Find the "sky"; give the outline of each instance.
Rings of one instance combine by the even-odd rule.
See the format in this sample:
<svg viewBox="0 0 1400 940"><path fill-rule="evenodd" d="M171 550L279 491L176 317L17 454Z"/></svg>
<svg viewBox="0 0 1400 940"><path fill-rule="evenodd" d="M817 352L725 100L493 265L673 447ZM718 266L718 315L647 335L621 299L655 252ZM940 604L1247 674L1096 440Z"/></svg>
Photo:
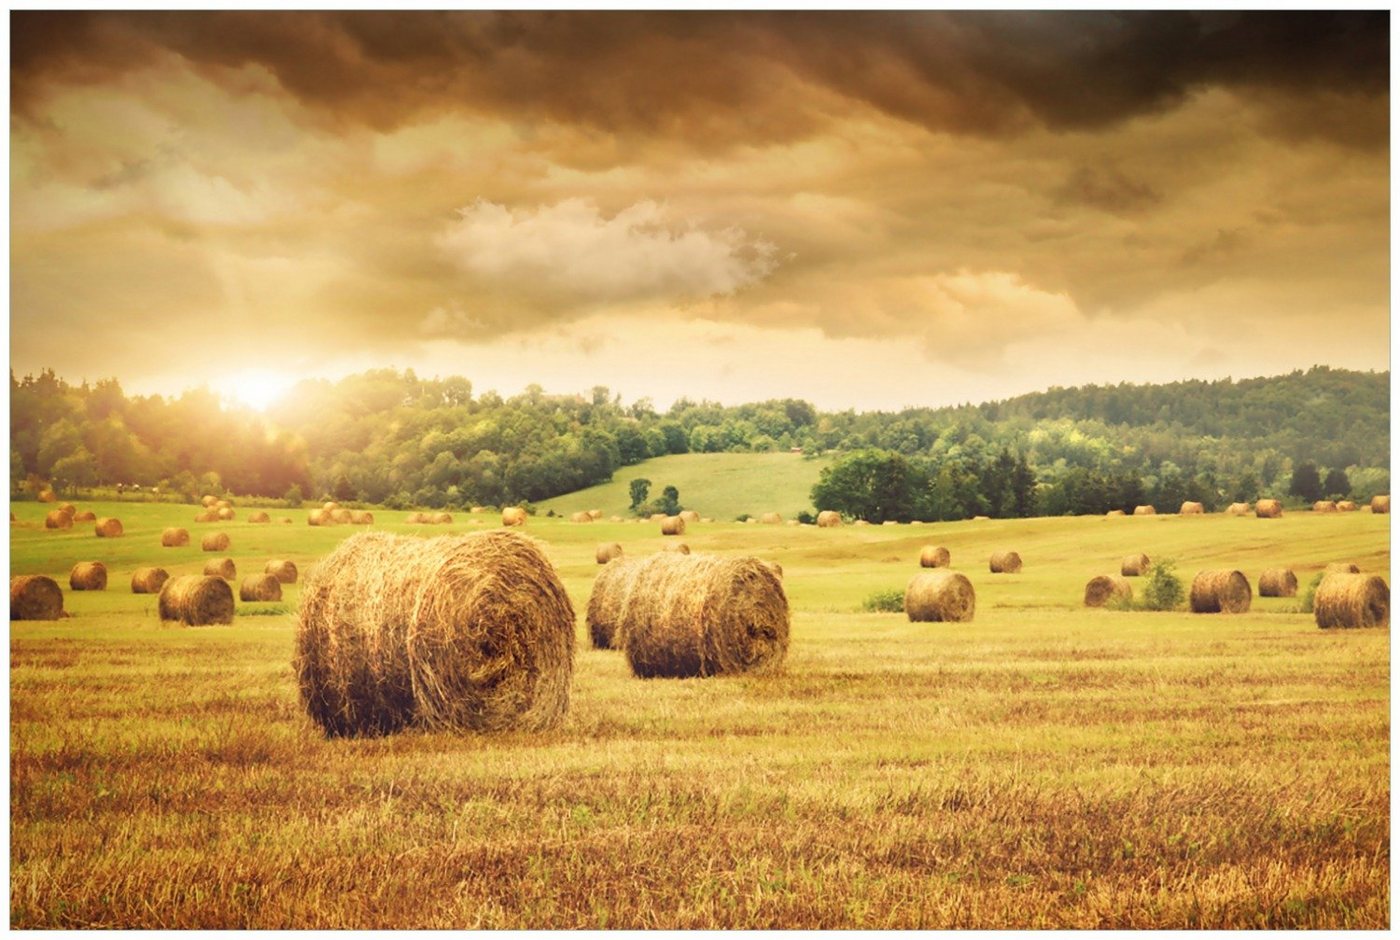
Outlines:
<svg viewBox="0 0 1400 940"><path fill-rule="evenodd" d="M630 400L805 398L823 408L885 409L997 399L1054 385L1270 375L1317 364L1376 370L1389 368L1389 13L1020 13L428 13L210 11L187 13L11 13L10 366L19 375L49 367L71 381L116 377L130 393L174 393L201 383L256 406L297 380L387 366L470 378L476 390L578 392L603 384Z"/></svg>

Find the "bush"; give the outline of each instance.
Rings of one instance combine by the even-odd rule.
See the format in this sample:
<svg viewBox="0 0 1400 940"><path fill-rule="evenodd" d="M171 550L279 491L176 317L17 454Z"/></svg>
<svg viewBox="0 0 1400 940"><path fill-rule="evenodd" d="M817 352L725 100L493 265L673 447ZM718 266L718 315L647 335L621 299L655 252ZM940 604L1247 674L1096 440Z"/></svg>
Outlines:
<svg viewBox="0 0 1400 940"><path fill-rule="evenodd" d="M1164 611L1176 609L1182 604L1185 598L1185 591L1179 578L1174 574L1174 559L1156 559L1150 566L1144 587L1142 607L1147 610Z"/></svg>
<svg viewBox="0 0 1400 940"><path fill-rule="evenodd" d="M735 521L742 523L747 522L751 518L750 514L746 513L742 513L735 517Z"/></svg>
<svg viewBox="0 0 1400 940"><path fill-rule="evenodd" d="M1314 609L1315 593L1324 576L1325 572L1319 572L1313 577L1304 590L1300 600L1300 608L1303 613L1313 613Z"/></svg>
<svg viewBox="0 0 1400 940"><path fill-rule="evenodd" d="M816 522L816 516L810 512L803 510L798 513L796 518L799 523L806 525L814 525Z"/></svg>
<svg viewBox="0 0 1400 940"><path fill-rule="evenodd" d="M293 508L298 508L302 506L304 497L300 485L296 484L292 484L288 489L283 497L288 507Z"/></svg>
<svg viewBox="0 0 1400 940"><path fill-rule="evenodd" d="M862 604L861 610L868 612L904 612L904 590L896 588L876 591L868 596Z"/></svg>

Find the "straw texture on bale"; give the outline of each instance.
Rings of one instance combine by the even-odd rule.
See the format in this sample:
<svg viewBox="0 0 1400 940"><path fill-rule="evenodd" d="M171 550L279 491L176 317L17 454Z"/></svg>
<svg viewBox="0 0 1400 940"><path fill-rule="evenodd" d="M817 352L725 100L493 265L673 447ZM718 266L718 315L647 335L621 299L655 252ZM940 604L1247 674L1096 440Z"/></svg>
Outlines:
<svg viewBox="0 0 1400 940"><path fill-rule="evenodd" d="M124 529L120 520L112 517L107 517L96 520L95 527L95 533L97 537L104 538L122 537Z"/></svg>
<svg viewBox="0 0 1400 940"><path fill-rule="evenodd" d="M1389 589L1383 578L1375 575L1353 574L1328 574L1318 586L1314 598L1315 621L1320 628L1389 627Z"/></svg>
<svg viewBox="0 0 1400 940"><path fill-rule="evenodd" d="M1358 506L1354 501L1348 500L1337 501L1337 510L1340 512L1353 512L1358 511Z"/></svg>
<svg viewBox="0 0 1400 940"><path fill-rule="evenodd" d="M73 518L74 522L96 522L95 512L90 511L81 511L74 513Z"/></svg>
<svg viewBox="0 0 1400 940"><path fill-rule="evenodd" d="M1319 500L1314 503L1312 508L1314 512L1332 513L1338 511L1338 507L1335 502L1328 500Z"/></svg>
<svg viewBox="0 0 1400 940"><path fill-rule="evenodd" d="M1018 573L1022 567L1022 561L1018 553L1011 551L999 551L992 554L989 561L989 565L991 573Z"/></svg>
<svg viewBox="0 0 1400 940"><path fill-rule="evenodd" d="M761 524L781 524L783 520L780 514L776 512L766 512L761 515L759 520Z"/></svg>
<svg viewBox="0 0 1400 940"><path fill-rule="evenodd" d="M327 513L331 513L340 508L338 503L333 501L323 503L322 510Z"/></svg>
<svg viewBox="0 0 1400 940"><path fill-rule="evenodd" d="M219 509L227 509L232 508L231 502L225 499L219 499L214 503L214 508Z"/></svg>
<svg viewBox="0 0 1400 940"><path fill-rule="evenodd" d="M1180 507L1179 514L1183 515L1194 514L1204 514L1205 511L1202 503L1193 501L1184 501Z"/></svg>
<svg viewBox="0 0 1400 940"><path fill-rule="evenodd" d="M72 516L76 514L76 508L74 504L67 502L60 502L55 508L59 511L65 512Z"/></svg>
<svg viewBox="0 0 1400 940"><path fill-rule="evenodd" d="M634 573L639 563L634 559L623 558L605 567L595 579L587 607L586 620L592 645L598 649L619 649L623 646L618 632L622 622L622 613L629 600L631 592L637 581Z"/></svg>
<svg viewBox="0 0 1400 940"><path fill-rule="evenodd" d="M782 565L778 562L774 561L764 562L768 567L779 579L783 578L784 573Z"/></svg>
<svg viewBox="0 0 1400 940"><path fill-rule="evenodd" d="M945 546L924 545L920 553L920 566L924 568L944 568L950 565L950 552Z"/></svg>
<svg viewBox="0 0 1400 940"><path fill-rule="evenodd" d="M176 621L192 626L232 623L235 607L232 588L224 579L217 577L189 575L168 579L160 591L158 606L159 617L163 621Z"/></svg>
<svg viewBox="0 0 1400 940"><path fill-rule="evenodd" d="M1251 510L1248 503L1240 502L1236 502L1231 504L1226 510L1226 515L1243 516L1248 516Z"/></svg>
<svg viewBox="0 0 1400 940"><path fill-rule="evenodd" d="M56 581L44 575L22 575L11 577L11 620L57 620L64 616L62 591Z"/></svg>
<svg viewBox="0 0 1400 940"><path fill-rule="evenodd" d="M975 592L971 582L965 575L944 569L915 574L907 585L904 600L904 610L910 622L967 622L973 619L975 612Z"/></svg>
<svg viewBox="0 0 1400 940"><path fill-rule="evenodd" d="M350 518L351 525L372 525L375 521L372 513L368 511L351 511Z"/></svg>
<svg viewBox="0 0 1400 940"><path fill-rule="evenodd" d="M202 572L206 576L218 577L232 581L236 576L236 567L232 558L227 557L207 561Z"/></svg>
<svg viewBox="0 0 1400 940"><path fill-rule="evenodd" d="M280 601L282 597L281 583L276 576L269 574L254 574L246 577L242 580L239 590L239 599L244 602L255 601Z"/></svg>
<svg viewBox="0 0 1400 940"><path fill-rule="evenodd" d="M1279 518L1283 513L1281 502L1276 499L1265 498L1257 501L1255 505L1255 513L1257 518Z"/></svg>
<svg viewBox="0 0 1400 940"><path fill-rule="evenodd" d="M614 542L610 543L601 543L596 547L595 554L595 560L597 564L604 565L615 559L622 557L623 553L623 548L619 543Z"/></svg>
<svg viewBox="0 0 1400 940"><path fill-rule="evenodd" d="M200 502L203 507L208 508L214 507L218 503L218 498L212 495L207 494L202 497L201 498Z"/></svg>
<svg viewBox="0 0 1400 940"><path fill-rule="evenodd" d="M274 575L282 584L291 584L296 583L298 576L297 566L291 560L274 559L267 562L263 573Z"/></svg>
<svg viewBox="0 0 1400 940"><path fill-rule="evenodd" d="M201 545L202 551L224 551L228 549L230 545L230 537L225 533L219 532L208 534L202 537Z"/></svg>
<svg viewBox="0 0 1400 940"><path fill-rule="evenodd" d="M685 531L685 520L678 516L670 516L663 519L661 523L661 534L667 536L676 536L683 535Z"/></svg>
<svg viewBox="0 0 1400 940"><path fill-rule="evenodd" d="M40 503L50 503L55 502L57 498L55 493L50 489L44 489L39 492L37 498Z"/></svg>
<svg viewBox="0 0 1400 940"><path fill-rule="evenodd" d="M569 520L573 523L590 523L594 521L593 517L586 511L582 511L572 513Z"/></svg>
<svg viewBox="0 0 1400 940"><path fill-rule="evenodd" d="M1390 511L1390 499L1389 495L1376 495L1371 501L1370 506L1372 513L1381 514L1388 514Z"/></svg>
<svg viewBox="0 0 1400 940"><path fill-rule="evenodd" d="M199 513L194 518L195 523L210 523L220 521L217 510L210 509Z"/></svg>
<svg viewBox="0 0 1400 940"><path fill-rule="evenodd" d="M1135 577L1144 575L1150 565L1150 559L1146 554L1136 553L1125 556L1122 560L1120 572L1123 577Z"/></svg>
<svg viewBox="0 0 1400 940"><path fill-rule="evenodd" d="M818 513L817 520L818 527L839 527L842 523L842 518L840 513L832 510L825 510Z"/></svg>
<svg viewBox="0 0 1400 940"><path fill-rule="evenodd" d="M762 561L754 557L726 558L717 556L658 553L639 560L625 570L636 581L621 615L620 639L633 673L640 677L702 677L726 674L773 672L783 663L789 643L790 611L780 578Z"/></svg>
<svg viewBox="0 0 1400 940"><path fill-rule="evenodd" d="M1238 570L1214 569L1199 572L1193 580L1190 590L1190 608L1193 613L1244 613L1249 610L1252 599L1252 589L1245 575Z"/></svg>
<svg viewBox="0 0 1400 940"><path fill-rule="evenodd" d="M420 540L370 531L348 538L312 570L302 587L295 664L302 700L310 716L328 735L363 736L389 733L409 725L460 731L541 730L558 726L568 709L574 657L574 611L561 581L538 543L522 534L498 531Z"/></svg>
<svg viewBox="0 0 1400 940"><path fill-rule="evenodd" d="M190 538L188 530L176 527L168 527L163 530L161 538L161 545L164 547L181 547L189 544Z"/></svg>
<svg viewBox="0 0 1400 940"><path fill-rule="evenodd" d="M329 514L322 509L314 509L309 511L307 521L309 526L327 526L333 524Z"/></svg>
<svg viewBox="0 0 1400 940"><path fill-rule="evenodd" d="M688 544L682 542L680 543L664 543L661 547L661 551L689 555L691 550Z"/></svg>
<svg viewBox="0 0 1400 940"><path fill-rule="evenodd" d="M339 525L350 524L352 519L350 511L343 508L338 507L328 512L333 523Z"/></svg>
<svg viewBox="0 0 1400 940"><path fill-rule="evenodd" d="M502 525L507 527L525 525L526 521L526 513L524 509L519 507L507 507L502 512Z"/></svg>
<svg viewBox="0 0 1400 940"><path fill-rule="evenodd" d="M131 590L133 594L158 594L162 588L169 575L165 569L157 567L142 567L135 570L131 580Z"/></svg>
<svg viewBox="0 0 1400 940"><path fill-rule="evenodd" d="M1344 573L1349 574L1354 574L1361 573L1361 568L1354 563L1328 563L1324 569L1324 574Z"/></svg>
<svg viewBox="0 0 1400 940"><path fill-rule="evenodd" d="M235 513L232 508L226 506L216 509L216 516L218 521L232 521L235 517Z"/></svg>
<svg viewBox="0 0 1400 940"><path fill-rule="evenodd" d="M248 517L247 522L257 524L267 524L271 522L270 515L264 511L253 511Z"/></svg>
<svg viewBox="0 0 1400 940"><path fill-rule="evenodd" d="M100 591L106 589L108 577L106 566L101 562L79 562L70 570L70 589L77 591Z"/></svg>
<svg viewBox="0 0 1400 940"><path fill-rule="evenodd" d="M1102 575L1090 580L1086 585L1083 604L1087 607L1099 607L1103 606L1112 599L1132 599L1132 588L1130 583L1124 576Z"/></svg>
<svg viewBox="0 0 1400 940"><path fill-rule="evenodd" d="M1258 585L1258 592L1260 597L1296 597L1298 586L1298 580L1295 574L1290 568L1282 567L1276 567L1263 570L1259 576Z"/></svg>
<svg viewBox="0 0 1400 940"><path fill-rule="evenodd" d="M699 513L692 510L683 510L678 515L681 520L688 524L697 523L700 521Z"/></svg>
<svg viewBox="0 0 1400 940"><path fill-rule="evenodd" d="M1155 507L1151 505L1136 505L1132 514L1136 516L1156 515Z"/></svg>
<svg viewBox="0 0 1400 940"><path fill-rule="evenodd" d="M68 513L57 510L52 510L47 513L45 517L45 528L50 529L68 529L72 527L73 521L72 516Z"/></svg>

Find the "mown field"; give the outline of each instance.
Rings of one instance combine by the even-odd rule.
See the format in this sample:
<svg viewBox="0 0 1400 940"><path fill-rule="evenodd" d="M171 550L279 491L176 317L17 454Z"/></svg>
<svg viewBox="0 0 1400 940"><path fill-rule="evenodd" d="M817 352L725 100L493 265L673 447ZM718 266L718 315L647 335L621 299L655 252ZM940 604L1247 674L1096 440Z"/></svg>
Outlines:
<svg viewBox="0 0 1400 940"><path fill-rule="evenodd" d="M563 728L544 734L465 737L412 732L380 740L325 740L302 714L290 667L297 588L280 604L243 605L232 627L182 628L157 622L154 598L129 594L128 579L138 562L186 574L202 569L201 532L227 530L241 576L280 556L306 567L354 530L309 528L299 510L293 526L195 525L193 506L94 504L127 523L123 539L97 540L83 523L69 533L42 530L40 505L20 502L11 532L11 573L48 573L64 584L71 620L11 624L11 924L16 927L284 928L289 927L554 928L1389 927L1389 631L1319 631L1292 599L1260 599L1241 617L1082 609L1083 584L1133 550L1175 559L1184 581L1200 568L1293 566L1303 584L1327 562L1346 560L1389 576L1389 516L1287 514L1282 520L1224 517L1070 518L834 529L718 523L692 527L684 538L695 550L753 554L782 563L793 612L791 654L778 677L637 681L619 652L590 650L583 624L597 541L618 540L634 555L661 545L655 525L529 520L564 579L580 619L572 711ZM944 544L978 590L972 624L909 624L902 615L857 612L872 591L904 586L926 541ZM71 564L96 558L112 569L106 593L66 592ZM405 527L403 513L376 512L378 529L429 534L495 527L496 517L458 517L454 527ZM1005 547L1023 555L1021 575L989 575L986 556ZM158 531L174 523L191 529L192 548L160 549Z"/></svg>

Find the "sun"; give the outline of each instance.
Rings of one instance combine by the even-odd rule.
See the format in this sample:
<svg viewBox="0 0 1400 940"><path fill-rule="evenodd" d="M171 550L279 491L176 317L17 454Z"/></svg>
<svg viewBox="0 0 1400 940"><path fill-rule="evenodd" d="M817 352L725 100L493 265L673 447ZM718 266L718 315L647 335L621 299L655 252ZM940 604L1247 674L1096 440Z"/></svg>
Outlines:
<svg viewBox="0 0 1400 940"><path fill-rule="evenodd" d="M266 411L269 406L280 398L295 383L295 378L263 369L250 369L235 373L227 377L221 385L224 394L242 404L259 411Z"/></svg>

